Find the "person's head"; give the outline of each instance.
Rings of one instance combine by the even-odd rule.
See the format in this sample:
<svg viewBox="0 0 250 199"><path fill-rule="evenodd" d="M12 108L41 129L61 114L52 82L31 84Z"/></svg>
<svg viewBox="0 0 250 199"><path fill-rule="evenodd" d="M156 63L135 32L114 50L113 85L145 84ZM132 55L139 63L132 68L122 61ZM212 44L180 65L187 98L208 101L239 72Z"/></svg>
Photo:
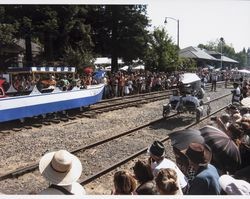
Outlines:
<svg viewBox="0 0 250 199"><path fill-rule="evenodd" d="M234 140L238 139L241 140L244 135L244 130L240 124L236 123L233 123L228 126L228 130L232 139Z"/></svg>
<svg viewBox="0 0 250 199"><path fill-rule="evenodd" d="M148 152L150 156L154 161L158 161L163 159L165 156L165 148L162 142L158 141L154 141L152 145L148 148Z"/></svg>
<svg viewBox="0 0 250 199"><path fill-rule="evenodd" d="M239 113L234 113L232 116L232 121L233 123L238 122L240 122L242 118L241 114Z"/></svg>
<svg viewBox="0 0 250 199"><path fill-rule="evenodd" d="M119 171L114 174L114 180L115 194L118 195L130 195L136 188L136 181L135 179L129 172L125 171Z"/></svg>
<svg viewBox="0 0 250 199"><path fill-rule="evenodd" d="M228 123L230 120L230 115L226 113L224 115L223 113L220 117L220 118L223 123L224 124Z"/></svg>
<svg viewBox="0 0 250 199"><path fill-rule="evenodd" d="M71 185L78 180L81 175L82 171L82 165L79 159L75 156L65 150L59 150L59 151L47 153L41 159L39 163L39 169L41 174L52 184L60 186L66 186Z"/></svg>
<svg viewBox="0 0 250 199"><path fill-rule="evenodd" d="M135 177L138 181L139 183L143 183L153 180L154 177L151 169L150 165L146 163L143 161L138 160L135 164L133 168Z"/></svg>
<svg viewBox="0 0 250 199"><path fill-rule="evenodd" d="M233 85L234 88L236 88L240 85L239 84L238 82L234 82Z"/></svg>
<svg viewBox="0 0 250 199"><path fill-rule="evenodd" d="M175 170L170 168L166 168L164 169L160 169L160 170L157 175L155 179L156 185L156 187L158 191L161 195L176 195L180 189L177 177L177 174Z"/></svg>
<svg viewBox="0 0 250 199"><path fill-rule="evenodd" d="M188 148L184 151L184 154L188 157L190 166L192 166L197 169L200 167L198 166L203 166L209 164L212 158L212 153L210 147L205 144L195 143L191 143Z"/></svg>

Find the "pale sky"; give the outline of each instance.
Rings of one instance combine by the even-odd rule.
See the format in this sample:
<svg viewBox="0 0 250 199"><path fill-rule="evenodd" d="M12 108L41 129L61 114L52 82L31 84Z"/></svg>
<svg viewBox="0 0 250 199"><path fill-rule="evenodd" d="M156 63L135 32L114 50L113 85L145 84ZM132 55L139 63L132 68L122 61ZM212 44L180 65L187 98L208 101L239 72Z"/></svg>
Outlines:
<svg viewBox="0 0 250 199"><path fill-rule="evenodd" d="M152 21L152 25L156 27L165 27L175 43L177 40L177 22L169 19L167 25L164 25L165 17L171 17L179 20L180 27L179 31L180 37L179 35L180 48L184 48L190 46L196 46L201 43L206 45L210 41L215 41L220 38L223 37L226 43L233 46L236 52L242 51L243 47L247 49L250 45L250 0L53 0L55 1L47 0L0 0L0 3L17 4L62 4L119 4L148 4L148 16Z"/></svg>
<svg viewBox="0 0 250 199"><path fill-rule="evenodd" d="M164 23L165 17L171 17L179 20L179 35L180 48L184 48L190 46L196 46L201 43L206 45L210 41L215 41L220 38L223 37L226 43L233 46L236 52L242 51L243 47L250 48L250 1L232 0L148 0L148 15L152 22L153 26L157 26L165 27L175 43L177 40L177 22L173 20L169 19L167 24L165 26Z"/></svg>

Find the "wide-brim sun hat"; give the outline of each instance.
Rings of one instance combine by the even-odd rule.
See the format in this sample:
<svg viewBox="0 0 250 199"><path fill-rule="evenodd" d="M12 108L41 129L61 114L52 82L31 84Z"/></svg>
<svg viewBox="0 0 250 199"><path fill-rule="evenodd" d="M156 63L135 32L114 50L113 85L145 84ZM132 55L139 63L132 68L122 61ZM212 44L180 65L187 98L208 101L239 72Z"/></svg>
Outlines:
<svg viewBox="0 0 250 199"><path fill-rule="evenodd" d="M249 109L250 105L250 97L245 97L247 98L243 98L241 101L241 103L244 107L248 107Z"/></svg>
<svg viewBox="0 0 250 199"><path fill-rule="evenodd" d="M41 159L39 163L39 170L42 175L43 176L52 184L54 184L60 186L65 186L70 185L74 182L75 182L80 178L82 171L82 165L79 159L75 156L65 150L59 150L59 151L47 153Z"/></svg>
<svg viewBox="0 0 250 199"><path fill-rule="evenodd" d="M193 142L192 144L191 142L187 149L183 150L182 153L183 153L194 163L198 165L204 165L210 163L210 162L212 158L212 152L209 146L205 144L195 143Z"/></svg>
<svg viewBox="0 0 250 199"><path fill-rule="evenodd" d="M229 195L250 195L250 183L247 182L243 180L240 180L236 179L229 175L222 175L219 179L219 183L222 189Z"/></svg>

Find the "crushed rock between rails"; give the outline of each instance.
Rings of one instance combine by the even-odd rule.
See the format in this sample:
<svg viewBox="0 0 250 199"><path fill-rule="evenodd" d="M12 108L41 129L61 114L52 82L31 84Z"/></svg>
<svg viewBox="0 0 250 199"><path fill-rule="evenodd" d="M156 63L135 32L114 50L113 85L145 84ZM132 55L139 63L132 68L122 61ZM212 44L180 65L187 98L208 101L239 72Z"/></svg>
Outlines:
<svg viewBox="0 0 250 199"><path fill-rule="evenodd" d="M1 136L0 151L0 174L8 172L14 169L28 165L38 161L45 152L63 149L72 150L80 146L95 142L101 139L115 135L126 130L158 118L162 117L162 105L168 102L168 100L163 100L143 105L142 107L132 107L100 114L95 119L85 118L77 119L74 123L67 125L67 123L54 124L50 126L45 126L41 128L26 129L19 132L12 132L7 135ZM48 185L44 180L38 180L37 176L32 179L25 179L25 175L18 178L20 179L6 180L0 182L0 192L8 194L28 194L35 193ZM94 182L84 186L88 194L110 194L110 190L112 187L112 173L110 173ZM211 99L221 96L223 93L228 93L231 91L222 89L223 92L207 92ZM165 144L170 158L174 160L172 149L169 142ZM212 107L213 111L229 102L227 98L226 102L215 103ZM134 161L130 162L120 168L132 168ZM31 185L23 187L22 181L29 180ZM84 164L83 162L83 168L87 169ZM38 171L33 173L39 175ZM141 142L145 142L143 138Z"/></svg>

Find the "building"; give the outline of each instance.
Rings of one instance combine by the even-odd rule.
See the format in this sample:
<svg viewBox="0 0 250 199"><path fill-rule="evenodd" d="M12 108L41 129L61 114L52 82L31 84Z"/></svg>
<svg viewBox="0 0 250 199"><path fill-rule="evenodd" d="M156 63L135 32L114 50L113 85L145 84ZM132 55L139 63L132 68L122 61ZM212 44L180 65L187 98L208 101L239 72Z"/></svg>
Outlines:
<svg viewBox="0 0 250 199"><path fill-rule="evenodd" d="M0 49L0 71L7 71L5 70L9 67L23 67L25 63L24 57L25 55L25 40L23 39L18 39L20 40L16 40L13 44L6 45L2 45ZM33 42L31 44L32 51L32 55L34 58L41 53L43 49L37 44Z"/></svg>
<svg viewBox="0 0 250 199"><path fill-rule="evenodd" d="M207 67L211 66L217 68L229 68L236 67L239 63L239 62L223 55L221 53L214 51L210 51L202 49L196 47L191 46L180 50L179 55L181 57L186 58L190 58L195 60L197 64L198 67Z"/></svg>

